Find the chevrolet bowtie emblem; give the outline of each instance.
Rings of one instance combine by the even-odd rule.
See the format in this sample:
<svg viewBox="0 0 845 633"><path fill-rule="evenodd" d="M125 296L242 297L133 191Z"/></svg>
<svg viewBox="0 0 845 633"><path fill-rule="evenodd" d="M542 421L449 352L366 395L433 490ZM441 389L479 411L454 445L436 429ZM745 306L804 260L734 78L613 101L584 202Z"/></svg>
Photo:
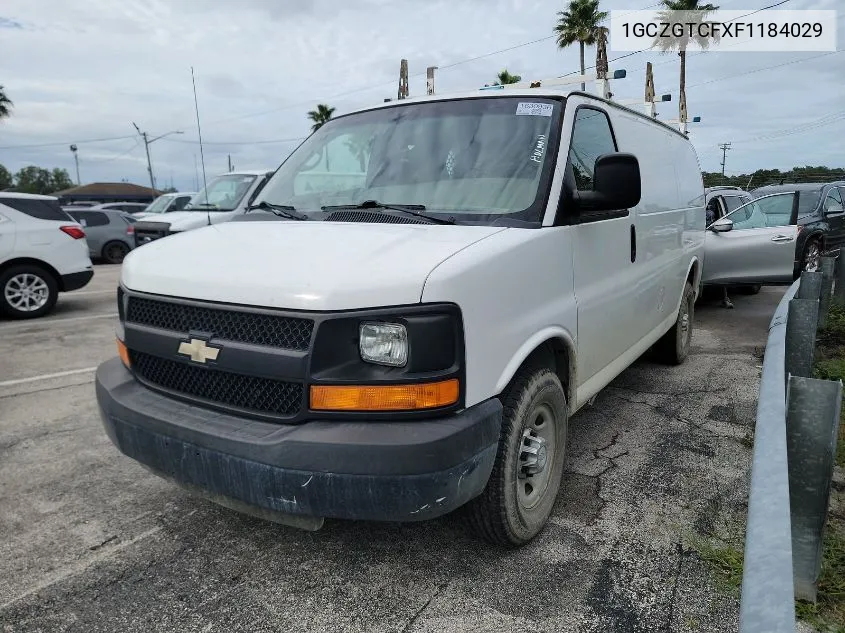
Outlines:
<svg viewBox="0 0 845 633"><path fill-rule="evenodd" d="M216 360L219 354L220 348L211 347L206 344L206 342L200 339L191 339L191 342L181 342L177 353L190 356L191 360L195 362L204 363L208 360Z"/></svg>

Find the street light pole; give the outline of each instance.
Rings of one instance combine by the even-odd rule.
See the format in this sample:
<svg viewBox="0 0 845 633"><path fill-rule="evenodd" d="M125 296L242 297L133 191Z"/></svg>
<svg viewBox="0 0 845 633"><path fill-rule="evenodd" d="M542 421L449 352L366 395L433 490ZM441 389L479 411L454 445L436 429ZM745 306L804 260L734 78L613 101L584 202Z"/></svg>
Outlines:
<svg viewBox="0 0 845 633"><path fill-rule="evenodd" d="M134 121L132 124L144 142L148 166L148 170L150 178L151 188L155 192L155 182L151 162L149 147L149 145L158 140L172 134L183 134L183 131L172 131L151 139L148 138L147 132L142 132Z"/></svg>
<svg viewBox="0 0 845 633"><path fill-rule="evenodd" d="M73 154L75 162L76 173L77 179L77 185L81 185L81 182L79 172L78 154L77 153L78 149L76 144L70 144L70 149Z"/></svg>

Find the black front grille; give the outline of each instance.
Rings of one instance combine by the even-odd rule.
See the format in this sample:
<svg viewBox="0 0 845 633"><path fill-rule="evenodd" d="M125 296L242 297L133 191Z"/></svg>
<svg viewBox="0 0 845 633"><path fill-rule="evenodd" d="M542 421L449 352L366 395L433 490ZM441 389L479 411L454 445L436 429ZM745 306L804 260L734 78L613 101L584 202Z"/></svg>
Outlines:
<svg viewBox="0 0 845 633"><path fill-rule="evenodd" d="M299 383L247 376L166 359L136 351L130 350L131 365L138 377L154 386L240 410L283 416L294 416L302 405L303 385Z"/></svg>
<svg viewBox="0 0 845 633"><path fill-rule="evenodd" d="M302 351L309 349L313 326L313 320L287 317L268 314L219 309L137 297L129 297L127 315L128 322L187 333L192 330L211 333L217 339Z"/></svg>

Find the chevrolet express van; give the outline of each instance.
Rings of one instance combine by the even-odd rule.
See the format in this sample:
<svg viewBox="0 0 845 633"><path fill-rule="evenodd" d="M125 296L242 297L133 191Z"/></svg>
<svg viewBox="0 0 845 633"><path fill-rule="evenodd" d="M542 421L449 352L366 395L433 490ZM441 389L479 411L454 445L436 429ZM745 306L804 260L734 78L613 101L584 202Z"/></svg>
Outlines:
<svg viewBox="0 0 845 633"><path fill-rule="evenodd" d="M95 392L107 434L120 451L157 473L231 508L306 529L318 529L326 518L401 521L425 520L459 509L482 537L505 546L529 542L544 527L564 479L568 419L649 348L668 365L683 363L690 351L694 305L702 274L705 234L704 189L696 153L685 135L649 117L586 93L533 88L401 100L336 117L308 138L283 163L239 220L179 234L133 251L124 261L118 294L118 357L98 367Z"/></svg>

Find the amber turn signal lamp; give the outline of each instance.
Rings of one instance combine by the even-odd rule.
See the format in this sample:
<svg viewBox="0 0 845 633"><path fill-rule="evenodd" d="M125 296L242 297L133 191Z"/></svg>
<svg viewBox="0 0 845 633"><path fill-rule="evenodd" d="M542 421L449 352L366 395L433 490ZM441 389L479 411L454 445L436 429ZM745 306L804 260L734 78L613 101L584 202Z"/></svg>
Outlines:
<svg viewBox="0 0 845 633"><path fill-rule="evenodd" d="M121 340L117 339L117 347L120 358L125 366L128 368L130 367L130 361L127 347L125 345Z"/></svg>
<svg viewBox="0 0 845 633"><path fill-rule="evenodd" d="M310 387L310 406L311 410L362 411L395 411L428 409L452 405L459 400L459 379L450 379L441 382L394 385L376 385L358 386L336 385L314 385Z"/></svg>

